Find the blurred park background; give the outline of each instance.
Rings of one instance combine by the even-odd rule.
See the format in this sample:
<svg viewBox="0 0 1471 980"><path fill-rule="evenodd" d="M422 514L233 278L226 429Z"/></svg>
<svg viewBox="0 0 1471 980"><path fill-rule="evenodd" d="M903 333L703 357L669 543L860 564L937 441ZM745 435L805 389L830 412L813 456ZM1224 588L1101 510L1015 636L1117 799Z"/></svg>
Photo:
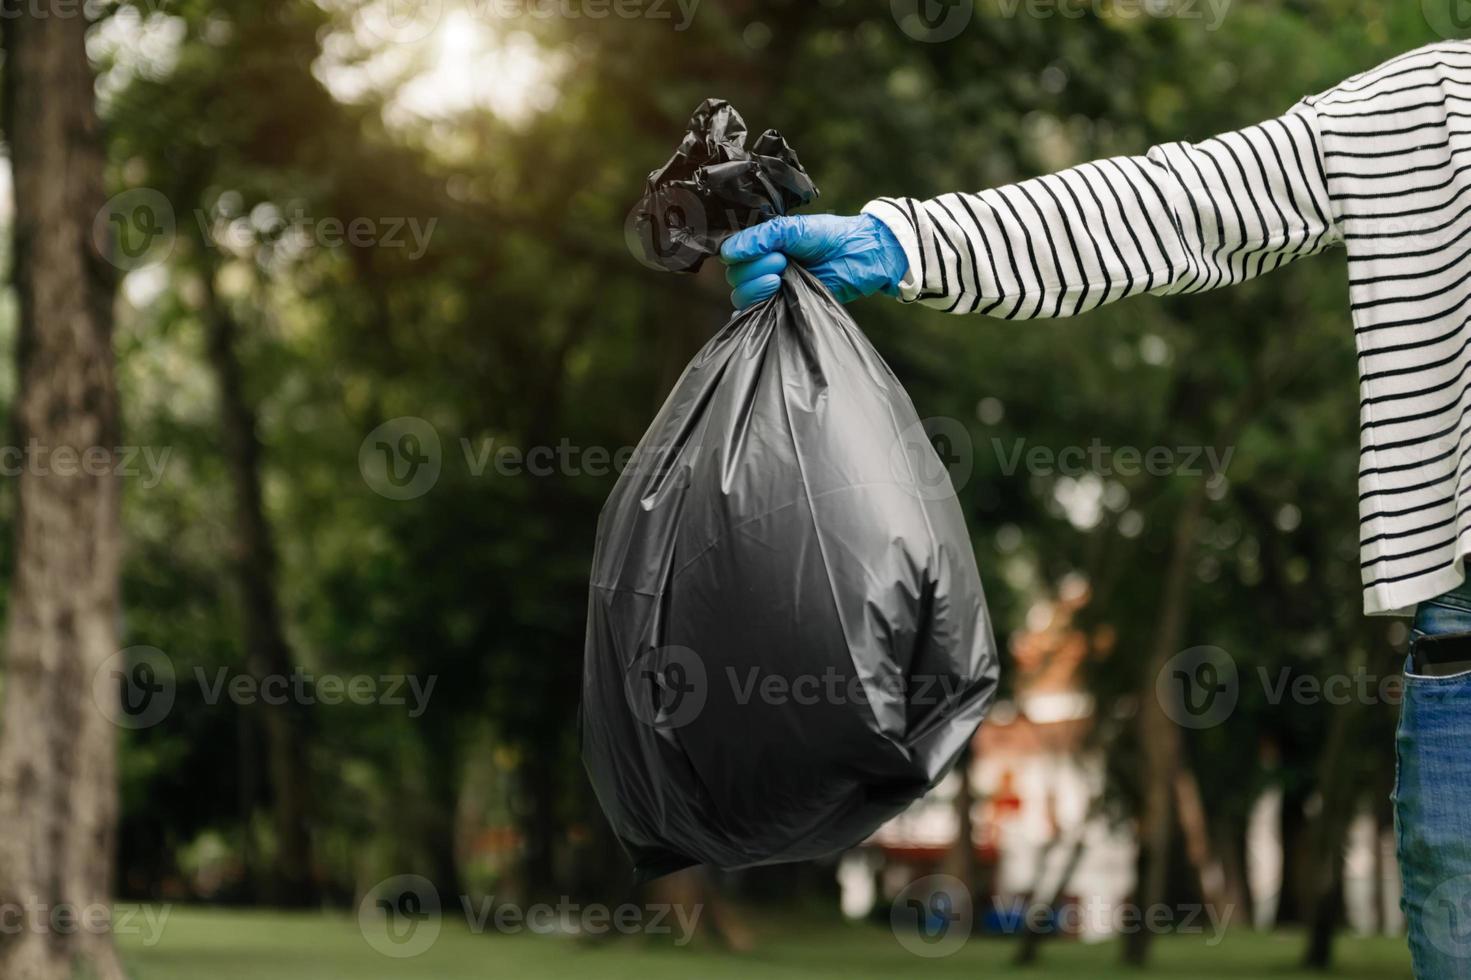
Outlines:
<svg viewBox="0 0 1471 980"><path fill-rule="evenodd" d="M1335 251L1226 292L1119 304L1074 320L1000 323L868 299L852 309L930 424L961 497L1004 654L1002 697L954 776L865 844L830 861L733 873L689 872L636 889L580 768L575 728L589 563L600 502L683 366L728 315L727 288L715 263L693 278L652 272L628 248L628 212L704 97L730 99L754 131L779 127L823 191L814 209L854 214L870 197L973 189L1253 123L1380 61L1459 30L1455 0L270 0L6 1L4 221L13 225L26 139L23 52L38 19L83 16L104 182L97 212L74 216L105 277L120 407L122 617L94 707L113 722L118 754L113 926L134 978L959 975L1110 976L1129 963L1163 977L1407 976L1389 807L1403 622L1362 617L1356 533L1357 397L1343 253ZM0 295L0 339L7 365L24 353L23 306L10 284ZM8 566L27 548L8 479L0 510ZM4 236L9 283L47 271ZM590 926L585 910L627 907L629 929ZM10 370L0 373L0 405L23 395Z"/></svg>

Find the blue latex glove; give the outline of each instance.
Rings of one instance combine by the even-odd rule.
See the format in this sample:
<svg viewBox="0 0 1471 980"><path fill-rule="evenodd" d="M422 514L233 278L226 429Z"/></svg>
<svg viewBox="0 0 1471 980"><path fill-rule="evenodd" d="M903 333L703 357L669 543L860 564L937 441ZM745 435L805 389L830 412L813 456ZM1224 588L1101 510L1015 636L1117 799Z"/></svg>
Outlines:
<svg viewBox="0 0 1471 980"><path fill-rule="evenodd" d="M870 214L849 217L829 215L781 216L732 234L722 245L721 258L728 265L727 280L734 288L730 299L739 310L774 296L780 289L780 276L791 258L813 273L842 304L880 291L894 296L908 269L908 260L898 240L884 223Z"/></svg>

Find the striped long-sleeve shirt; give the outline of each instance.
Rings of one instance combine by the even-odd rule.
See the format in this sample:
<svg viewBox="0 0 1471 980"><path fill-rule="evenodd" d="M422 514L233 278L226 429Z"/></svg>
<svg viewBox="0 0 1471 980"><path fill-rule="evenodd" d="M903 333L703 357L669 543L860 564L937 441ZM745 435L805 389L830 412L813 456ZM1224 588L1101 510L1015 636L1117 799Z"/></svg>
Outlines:
<svg viewBox="0 0 1471 980"><path fill-rule="evenodd" d="M1008 186L921 200L881 198L864 207L894 230L910 261L900 298L955 312L976 312L1009 319L1074 315L1136 293L1190 293L1237 283L1339 243L1347 247L1352 315L1360 370L1361 458L1359 476L1362 575L1367 613L1401 613L1460 584L1471 545L1471 169L1471 42L1446 42L1411 52L1300 102L1280 118L1195 144L1169 143L1136 157L1107 159Z"/></svg>

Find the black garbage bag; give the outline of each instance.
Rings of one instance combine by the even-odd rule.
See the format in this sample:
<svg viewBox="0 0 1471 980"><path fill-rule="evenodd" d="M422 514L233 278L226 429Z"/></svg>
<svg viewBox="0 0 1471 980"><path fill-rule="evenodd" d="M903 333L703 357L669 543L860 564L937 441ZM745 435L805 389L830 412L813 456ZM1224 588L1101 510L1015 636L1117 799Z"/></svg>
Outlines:
<svg viewBox="0 0 1471 980"><path fill-rule="evenodd" d="M690 363L620 476L600 516L590 592L580 724L582 755L597 796L642 880L702 862L726 869L818 857L853 846L940 781L971 737L994 697L998 667L984 597L962 514L949 479L901 385L843 308L813 276L792 264L778 296L734 315ZM731 232L811 199L817 193L788 146L772 132L746 152L741 118L724 102L709 100L697 111L678 154L650 178L638 224L649 260L670 269L693 270ZM670 219L665 206L674 197L683 213Z"/></svg>
<svg viewBox="0 0 1471 980"><path fill-rule="evenodd" d="M686 136L668 163L648 177L645 194L635 211L635 229L647 262L655 267L677 272L697 272L706 257L717 254L721 243L730 233L793 210L817 197L819 192L786 142L775 129L764 132L749 151L745 149L746 129L742 118L725 100L708 99L693 113Z"/></svg>

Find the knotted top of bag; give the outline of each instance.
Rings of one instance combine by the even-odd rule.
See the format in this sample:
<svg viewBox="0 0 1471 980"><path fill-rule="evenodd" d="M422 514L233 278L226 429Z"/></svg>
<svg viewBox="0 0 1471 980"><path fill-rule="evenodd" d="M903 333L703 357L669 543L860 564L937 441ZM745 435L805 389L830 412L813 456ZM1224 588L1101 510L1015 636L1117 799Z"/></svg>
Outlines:
<svg viewBox="0 0 1471 980"><path fill-rule="evenodd" d="M819 192L789 145L775 129L764 132L748 151L745 147L747 132L742 116L724 99L706 99L691 117L686 135L669 162L649 175L643 196L635 209L633 229L646 263L673 272L696 272L708 256L716 255L723 240L736 231L786 213L815 199Z"/></svg>

